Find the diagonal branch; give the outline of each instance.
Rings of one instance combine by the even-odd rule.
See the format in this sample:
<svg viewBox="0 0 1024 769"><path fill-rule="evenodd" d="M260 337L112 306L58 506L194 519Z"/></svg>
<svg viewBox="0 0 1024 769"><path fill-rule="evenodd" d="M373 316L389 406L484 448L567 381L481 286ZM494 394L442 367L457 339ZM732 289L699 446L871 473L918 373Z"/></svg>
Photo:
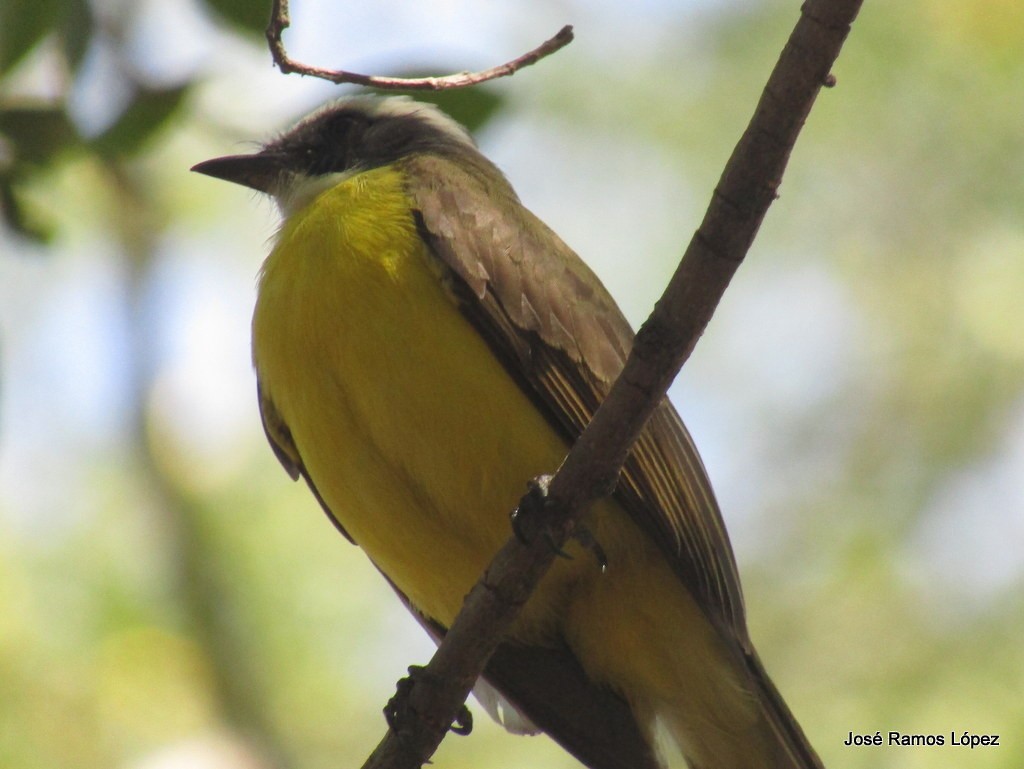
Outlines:
<svg viewBox="0 0 1024 769"><path fill-rule="evenodd" d="M834 84L831 69L863 0L806 0L797 23L767 83L751 121L728 162L705 215L667 289L636 337L635 346L620 377L550 483L546 506L555 526L556 546L561 545L581 512L609 488L608 481L617 477L629 449L699 339L731 279L750 246L771 202L775 199L789 155L820 88ZM465 605L426 669L426 674L418 677L409 694L409 709L422 717L403 727L401 737L389 731L363 768L413 769L422 765L433 754L489 658L553 560L553 547L542 536L526 546L513 537L501 550L466 599Z"/></svg>
<svg viewBox="0 0 1024 769"><path fill-rule="evenodd" d="M521 69L531 65L563 48L573 40L573 27L567 24L554 36L532 50L506 63L478 72L462 72L444 76L416 78L402 78L363 74L340 70L334 70L308 65L295 61L288 55L282 39L283 33L290 25L288 0L272 0L271 18L265 33L273 60L283 74L294 73L316 77L338 84L348 83L386 90L444 90L469 86L512 75Z"/></svg>

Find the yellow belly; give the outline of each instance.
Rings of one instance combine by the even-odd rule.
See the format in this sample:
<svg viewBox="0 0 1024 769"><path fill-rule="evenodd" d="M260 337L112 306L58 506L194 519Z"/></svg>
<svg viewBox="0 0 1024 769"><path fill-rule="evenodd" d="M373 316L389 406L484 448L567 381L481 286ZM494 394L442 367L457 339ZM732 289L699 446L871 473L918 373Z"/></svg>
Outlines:
<svg viewBox="0 0 1024 769"><path fill-rule="evenodd" d="M556 469L568 448L509 376L446 293L414 227L398 173L383 169L363 173L329 190L287 221L263 269L253 327L254 359L261 385L290 429L300 455L320 493L345 529L418 609L447 626L459 611L463 598L511 532L508 517L531 477ZM717 655L714 635L652 541L612 502L604 502L588 521L608 555L609 572L602 575L594 558L576 548L574 560L559 560L525 609L513 635L529 643L569 642L592 677L610 684L647 709L685 694L701 712L717 701L708 654Z"/></svg>
<svg viewBox="0 0 1024 769"><path fill-rule="evenodd" d="M349 180L327 191L286 223L263 270L253 329L255 363L261 384L290 428L302 459L326 502L352 537L418 608L446 625L454 619L464 596L510 532L508 516L532 476L555 469L567 449L503 369L445 293L414 227L398 174L377 169Z"/></svg>

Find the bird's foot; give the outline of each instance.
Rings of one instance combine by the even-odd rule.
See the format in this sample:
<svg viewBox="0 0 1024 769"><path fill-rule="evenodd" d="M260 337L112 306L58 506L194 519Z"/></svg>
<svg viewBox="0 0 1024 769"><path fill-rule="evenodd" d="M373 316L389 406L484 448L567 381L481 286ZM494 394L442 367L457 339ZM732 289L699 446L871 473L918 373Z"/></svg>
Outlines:
<svg viewBox="0 0 1024 769"><path fill-rule="evenodd" d="M408 671L409 675L398 681L395 694L389 699L383 711L388 727L400 737L406 729L411 720L416 719L430 721L430 714L420 713L413 708L409 701L411 691L418 682L431 683L432 676L421 666L409 666ZM471 733L473 726L472 714L466 705L462 705L454 720L447 728L454 733L460 735L467 735Z"/></svg>
<svg viewBox="0 0 1024 769"><path fill-rule="evenodd" d="M572 559L572 555L558 545L548 512L553 504L549 496L550 475L541 475L528 482L528 491L510 517L514 534L521 543L528 545L539 536L544 538L553 552L561 558ZM578 522L569 536L577 541L595 557L602 572L606 570L608 563L604 549L584 524Z"/></svg>

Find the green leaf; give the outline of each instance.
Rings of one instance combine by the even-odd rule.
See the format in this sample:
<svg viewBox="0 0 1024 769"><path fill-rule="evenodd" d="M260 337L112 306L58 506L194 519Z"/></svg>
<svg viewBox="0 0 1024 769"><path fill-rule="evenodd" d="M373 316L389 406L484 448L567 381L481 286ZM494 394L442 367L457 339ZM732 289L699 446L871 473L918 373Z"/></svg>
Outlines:
<svg viewBox="0 0 1024 769"><path fill-rule="evenodd" d="M8 176L0 176L0 220L14 232L30 240L42 243L50 240L54 232L52 224L30 215L21 204L17 191L14 187L12 179Z"/></svg>
<svg viewBox="0 0 1024 769"><path fill-rule="evenodd" d="M15 65L49 33L54 31L66 9L65 0L3 0L0 4L0 74L5 73Z"/></svg>
<svg viewBox="0 0 1024 769"><path fill-rule="evenodd" d="M11 107L0 109L0 134L12 148L11 154L16 165L28 164L43 165L51 163L56 153L79 143L77 130L61 105L33 107Z"/></svg>
<svg viewBox="0 0 1024 769"><path fill-rule="evenodd" d="M77 70L92 40L95 29L95 23L87 0L65 0L66 8L61 25L61 41L65 55L72 70Z"/></svg>
<svg viewBox="0 0 1024 769"><path fill-rule="evenodd" d="M131 102L114 124L89 144L100 154L108 156L121 156L132 155L140 151L144 146L175 113L180 106L190 86L188 84L166 89L140 89Z"/></svg>
<svg viewBox="0 0 1024 769"><path fill-rule="evenodd" d="M52 225L22 205L17 185L43 167L53 165L60 152L79 145L80 141L76 128L60 105L0 108L0 138L11 161L0 169L0 220L13 231L29 239L40 242L48 241L53 232Z"/></svg>
<svg viewBox="0 0 1024 769"><path fill-rule="evenodd" d="M270 3L259 0L205 0L208 7L216 14L233 26L247 32L257 33L262 35L268 25L270 17Z"/></svg>

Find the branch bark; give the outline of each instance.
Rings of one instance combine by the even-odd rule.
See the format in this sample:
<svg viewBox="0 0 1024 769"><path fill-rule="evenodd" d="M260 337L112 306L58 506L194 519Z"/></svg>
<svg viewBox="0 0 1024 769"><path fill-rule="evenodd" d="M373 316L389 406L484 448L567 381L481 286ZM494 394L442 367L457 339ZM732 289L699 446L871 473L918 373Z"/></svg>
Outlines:
<svg viewBox="0 0 1024 769"><path fill-rule="evenodd" d="M555 546L562 545L581 512L608 489L619 473L630 447L699 339L731 279L744 258L777 191L792 148L821 87L836 83L830 72L863 0L806 0L801 15L768 80L751 121L727 163L704 218L661 299L639 332L626 366L607 397L549 484L547 508L555 531ZM512 537L496 556L466 600L462 610L431 661L409 692L409 709L422 716L399 735L389 731L365 764L363 769L415 769L432 756L489 657L554 559L553 545L541 537L527 546Z"/></svg>
<svg viewBox="0 0 1024 769"><path fill-rule="evenodd" d="M506 63L478 72L462 72L444 76L415 78L402 78L363 74L342 70L333 70L297 62L288 55L282 37L284 30L290 26L289 5L288 0L272 0L271 18L265 33L273 60L282 73L317 77L337 84L348 83L386 90L445 90L465 87L508 76L554 53L569 44L574 38L572 25L566 25L554 36L530 51Z"/></svg>

